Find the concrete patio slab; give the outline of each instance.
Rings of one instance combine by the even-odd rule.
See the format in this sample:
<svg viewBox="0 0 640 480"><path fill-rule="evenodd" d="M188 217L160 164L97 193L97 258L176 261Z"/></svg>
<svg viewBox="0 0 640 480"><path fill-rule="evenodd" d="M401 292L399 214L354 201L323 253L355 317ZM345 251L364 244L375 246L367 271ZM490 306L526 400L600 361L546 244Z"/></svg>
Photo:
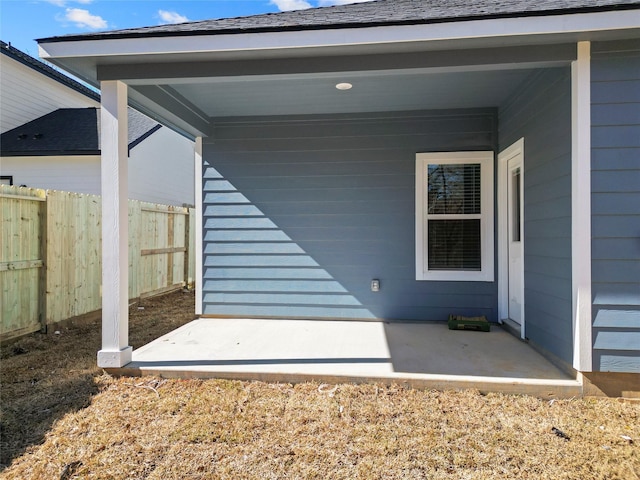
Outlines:
<svg viewBox="0 0 640 480"><path fill-rule="evenodd" d="M495 325L490 333L448 330L446 323L397 323L362 321L273 320L257 319L222 319L202 318L194 321L134 351L132 361L116 373L135 375L156 375L167 377L226 378L248 380L295 382L312 381L331 382L368 382L401 383L411 387L444 389L475 388L483 392L498 392L535 395L542 397L568 397L581 395L581 383L564 373L525 343Z"/></svg>

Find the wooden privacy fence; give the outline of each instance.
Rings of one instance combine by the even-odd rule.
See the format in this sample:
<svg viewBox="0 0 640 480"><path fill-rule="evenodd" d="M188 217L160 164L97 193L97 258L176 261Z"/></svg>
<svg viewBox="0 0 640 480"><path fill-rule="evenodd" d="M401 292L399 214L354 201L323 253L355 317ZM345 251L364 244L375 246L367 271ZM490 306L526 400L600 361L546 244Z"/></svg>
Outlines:
<svg viewBox="0 0 640 480"><path fill-rule="evenodd" d="M97 196L64 192L4 186L0 186L0 337L0 341L43 329L49 324L101 310L101 198ZM129 200L129 298L135 299L165 292L185 286L192 286L195 269L195 258L193 251L195 244L195 209L147 203Z"/></svg>

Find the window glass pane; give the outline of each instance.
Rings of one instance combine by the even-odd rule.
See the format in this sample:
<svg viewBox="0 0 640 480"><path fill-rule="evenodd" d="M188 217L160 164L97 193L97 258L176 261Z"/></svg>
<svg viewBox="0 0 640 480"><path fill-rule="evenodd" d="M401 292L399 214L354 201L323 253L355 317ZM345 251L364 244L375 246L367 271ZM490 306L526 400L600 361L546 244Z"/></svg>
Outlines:
<svg viewBox="0 0 640 480"><path fill-rule="evenodd" d="M480 175L481 169L480 164L428 164L428 214L481 214L481 179Z"/></svg>
<svg viewBox="0 0 640 480"><path fill-rule="evenodd" d="M481 244L480 219L460 220L436 220L430 219L428 223L428 270L481 270Z"/></svg>
<svg viewBox="0 0 640 480"><path fill-rule="evenodd" d="M512 203L513 213L512 221L513 223L512 242L521 242L521 217L520 213L521 205L520 199L521 195L521 178L520 169L518 168L513 173L512 179L513 183Z"/></svg>

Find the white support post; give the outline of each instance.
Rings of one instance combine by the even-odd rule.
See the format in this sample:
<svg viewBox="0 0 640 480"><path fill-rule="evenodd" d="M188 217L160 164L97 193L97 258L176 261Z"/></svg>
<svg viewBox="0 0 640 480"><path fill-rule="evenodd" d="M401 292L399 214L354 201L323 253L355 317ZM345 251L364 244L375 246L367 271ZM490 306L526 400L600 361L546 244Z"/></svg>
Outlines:
<svg viewBox="0 0 640 480"><path fill-rule="evenodd" d="M591 257L591 117L590 42L582 41L577 44L577 59L572 64L572 167L571 171L572 195L572 303L574 352L573 367L580 372L592 372L592 312Z"/></svg>
<svg viewBox="0 0 640 480"><path fill-rule="evenodd" d="M128 179L128 133L127 110L127 85L120 81L102 81L101 86L101 177L102 199L102 348L98 353L98 366L105 368L119 368L132 361L132 347L128 345Z"/></svg>
<svg viewBox="0 0 640 480"><path fill-rule="evenodd" d="M202 315L203 285L203 218L204 208L202 200L202 177L203 173L202 158L202 137L196 137L195 142L194 169L195 173L195 203L196 207L195 234L195 280L196 286L195 311L196 315Z"/></svg>

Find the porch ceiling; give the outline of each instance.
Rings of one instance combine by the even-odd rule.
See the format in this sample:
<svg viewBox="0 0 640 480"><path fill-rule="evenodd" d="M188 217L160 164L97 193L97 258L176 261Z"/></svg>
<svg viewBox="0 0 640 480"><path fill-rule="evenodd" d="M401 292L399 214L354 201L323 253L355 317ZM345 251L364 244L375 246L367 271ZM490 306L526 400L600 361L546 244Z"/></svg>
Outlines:
<svg viewBox="0 0 640 480"><path fill-rule="evenodd" d="M192 83L178 83L169 86L206 115L213 118L220 117L350 113L456 108L490 107L500 105L521 82L532 72L528 69L427 73L422 70L330 73L217 78L200 80ZM340 91L335 85L345 81L353 85L352 90Z"/></svg>
<svg viewBox="0 0 640 480"><path fill-rule="evenodd" d="M393 68L380 70L366 69L261 74L254 71L244 75L230 74L187 76L165 74L160 78L122 80L129 85L129 103L160 122L192 135L211 134L213 123L224 118L380 112L495 107L501 106L535 69L569 65L564 60L549 63L538 62L506 65L477 65L419 68ZM350 90L337 90L336 85L345 82L353 84Z"/></svg>

